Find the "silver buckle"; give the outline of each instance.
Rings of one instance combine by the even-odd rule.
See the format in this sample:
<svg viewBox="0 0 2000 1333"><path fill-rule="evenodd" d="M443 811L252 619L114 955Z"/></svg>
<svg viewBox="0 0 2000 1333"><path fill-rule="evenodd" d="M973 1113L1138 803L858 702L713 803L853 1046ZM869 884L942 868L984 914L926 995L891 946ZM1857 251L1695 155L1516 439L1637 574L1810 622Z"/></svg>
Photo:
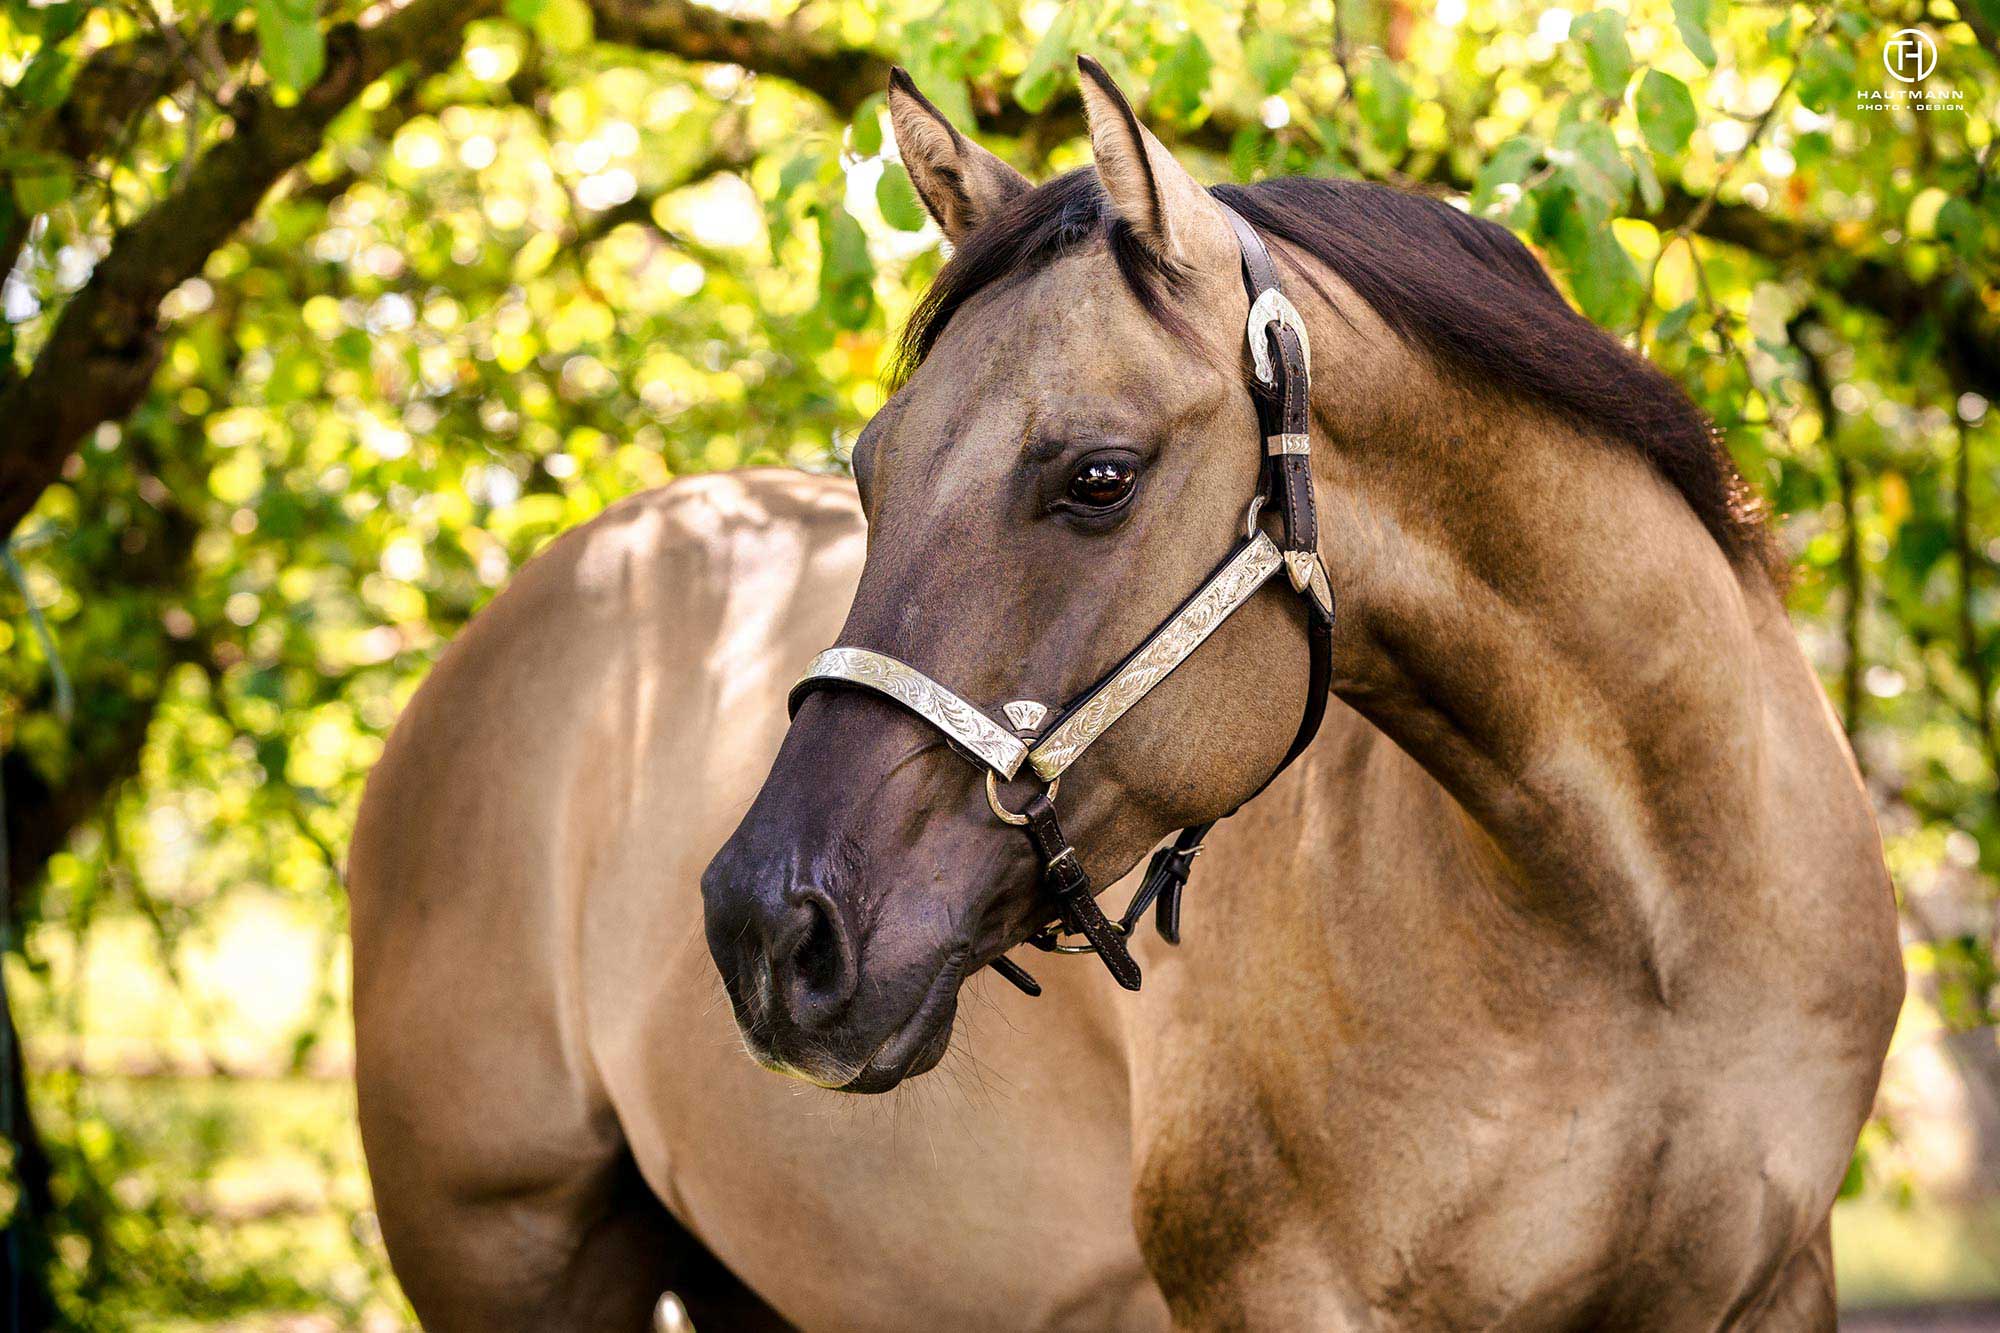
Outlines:
<svg viewBox="0 0 2000 1333"><path fill-rule="evenodd" d="M1302 317L1281 291L1275 287L1263 291L1252 304L1248 317L1246 333L1253 361L1254 372L1259 382L1267 386L1276 386L1276 373L1270 357L1266 329L1273 324L1290 328L1298 339L1308 375L1311 358L1309 338Z"/></svg>

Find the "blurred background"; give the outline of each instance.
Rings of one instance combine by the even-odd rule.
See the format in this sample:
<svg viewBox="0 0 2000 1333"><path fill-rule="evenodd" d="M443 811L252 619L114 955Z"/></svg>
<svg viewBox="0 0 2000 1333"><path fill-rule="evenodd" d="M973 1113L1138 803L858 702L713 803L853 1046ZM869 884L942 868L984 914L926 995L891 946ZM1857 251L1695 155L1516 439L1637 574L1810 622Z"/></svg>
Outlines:
<svg viewBox="0 0 2000 1333"><path fill-rule="evenodd" d="M1072 54L1100 56L1201 177L1309 173L1389 180L1505 222L1538 251L1582 309L1674 374L1716 418L1798 565L1790 603L1873 790L1903 906L1910 1001L1834 1224L1844 1298L1855 1307L1931 1308L1932 1327L1992 1324L2000 1287L2000 1049L1995 1039L2000 613L2000 190L1992 183L2000 81L2000 0L1579 0L1577 9L1515 0L1027 0L745 0L422 0L370 8L341 0L0 0L0 644L0 797L5 810L0 1218L0 1317L86 1329L401 1329L409 1320L377 1243L353 1120L341 860L362 777L438 649L552 534L676 473L760 462L840 470L853 434L881 402L885 344L941 259L884 127L882 92L900 62L949 115L1034 177L1086 162Z"/></svg>

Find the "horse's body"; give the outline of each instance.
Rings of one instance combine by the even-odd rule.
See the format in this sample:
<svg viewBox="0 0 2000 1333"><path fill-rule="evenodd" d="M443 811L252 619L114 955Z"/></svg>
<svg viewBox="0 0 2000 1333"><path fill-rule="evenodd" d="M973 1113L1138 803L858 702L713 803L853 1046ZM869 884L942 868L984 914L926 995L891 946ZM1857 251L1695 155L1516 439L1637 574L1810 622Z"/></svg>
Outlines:
<svg viewBox="0 0 2000 1333"><path fill-rule="evenodd" d="M364 801L351 864L362 1124L389 1250L419 1312L434 1329L636 1327L657 1290L675 1287L708 1330L782 1316L812 1329L1215 1327L1831 1328L1830 1207L1872 1096L1902 992L1893 905L1865 792L1692 410L1571 315L1518 247L1461 219L1330 192L1295 218L1241 190L1229 198L1281 239L1313 338L1312 431L1324 562L1337 596L1331 708L1316 743L1215 833L1193 879L1180 949L1139 941L1147 988L1130 998L1085 959L1038 968L1050 994L1032 1002L978 967L1047 917L1026 848L986 811L975 772L910 715L854 692L815 694L785 730L785 687L835 637L916 661L984 703L1069 697L1145 634L1239 533L1256 470L1241 343L1177 335L1143 300L1175 301L1194 330L1245 318L1232 233L1096 70L1085 73L1102 195L1074 177L1033 194L900 87L890 105L918 189L969 269L914 379L856 447L868 525L845 482L766 473L693 480L619 506L538 558L450 649L400 724ZM1297 607L1273 593L1249 602L1065 778L1065 818L1097 883L1118 879L1165 831L1229 813L1279 763L1305 686ZM851 1087L884 1088L936 1062L961 976L973 1001L942 1073L874 1102L788 1084L743 1057ZM1095 235L1156 254L1110 265ZM1444 271L1431 313L1409 300Z"/></svg>

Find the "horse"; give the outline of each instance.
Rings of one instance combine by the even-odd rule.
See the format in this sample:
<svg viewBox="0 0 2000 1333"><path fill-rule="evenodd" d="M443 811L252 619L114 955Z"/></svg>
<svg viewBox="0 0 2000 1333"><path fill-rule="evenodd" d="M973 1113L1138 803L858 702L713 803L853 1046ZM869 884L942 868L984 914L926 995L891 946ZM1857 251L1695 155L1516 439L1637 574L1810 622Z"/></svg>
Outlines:
<svg viewBox="0 0 2000 1333"><path fill-rule="evenodd" d="M384 1241L413 1306L431 1329L641 1329L668 1288L700 1329L1833 1328L1830 1216L1904 995L1895 907L1870 806L1839 724L1788 625L1773 541L1711 425L1669 379L1574 312L1511 233L1439 202L1367 183L1292 179L1203 188L1160 142L1100 66L1080 66L1093 164L1036 186L952 126L899 71L887 94L896 141L920 199L954 249L903 334L900 385L854 444L852 479L768 470L690 478L622 502L550 545L457 637L407 707L368 783L350 854L359 1115ZM1248 593L1047 788L1019 760L1047 708L1117 671L1227 555L1278 543L1293 576ZM1134 891L1133 867L1170 833L1216 822L1165 940L1133 926L1090 936L1116 978L1085 957L1023 971L1009 952ZM954 729L852 678L791 694L793 680L828 643L900 664L960 710ZM1269 250L1291 310L1246 350L1246 246ZM1318 520L1309 546L1244 502L1296 465ZM1260 352L1298 361L1300 430L1269 436ZM1060 805L1066 858L996 815Z"/></svg>

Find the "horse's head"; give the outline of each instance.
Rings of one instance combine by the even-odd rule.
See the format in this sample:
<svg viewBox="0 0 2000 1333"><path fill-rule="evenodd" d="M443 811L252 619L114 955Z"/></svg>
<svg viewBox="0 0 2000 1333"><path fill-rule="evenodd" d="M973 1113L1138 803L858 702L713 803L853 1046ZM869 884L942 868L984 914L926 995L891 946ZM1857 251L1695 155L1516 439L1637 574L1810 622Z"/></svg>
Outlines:
<svg viewBox="0 0 2000 1333"><path fill-rule="evenodd" d="M1096 165L1037 188L952 128L900 73L889 98L898 143L916 189L956 251L906 335L909 378L858 439L853 465L870 528L868 558L841 642L898 658L996 718L1033 733L1037 703L1052 717L1168 619L1241 537L1264 453L1243 335L1248 308L1236 235L1223 208L1163 149L1101 69L1086 61L1082 83ZM875 1092L934 1065L946 1049L961 981L1053 915L1029 841L994 815L983 788L988 770L955 753L939 730L874 691L840 687L806 695L761 794L703 878L709 943L753 1052L768 1063L828 1085ZM1299 603L1274 593L1251 599L1061 775L1061 820L1095 886L1111 885L1168 831L1229 813L1277 768L1298 726L1309 671ZM1028 766L996 789L1003 808L1019 809L1043 784Z"/></svg>

